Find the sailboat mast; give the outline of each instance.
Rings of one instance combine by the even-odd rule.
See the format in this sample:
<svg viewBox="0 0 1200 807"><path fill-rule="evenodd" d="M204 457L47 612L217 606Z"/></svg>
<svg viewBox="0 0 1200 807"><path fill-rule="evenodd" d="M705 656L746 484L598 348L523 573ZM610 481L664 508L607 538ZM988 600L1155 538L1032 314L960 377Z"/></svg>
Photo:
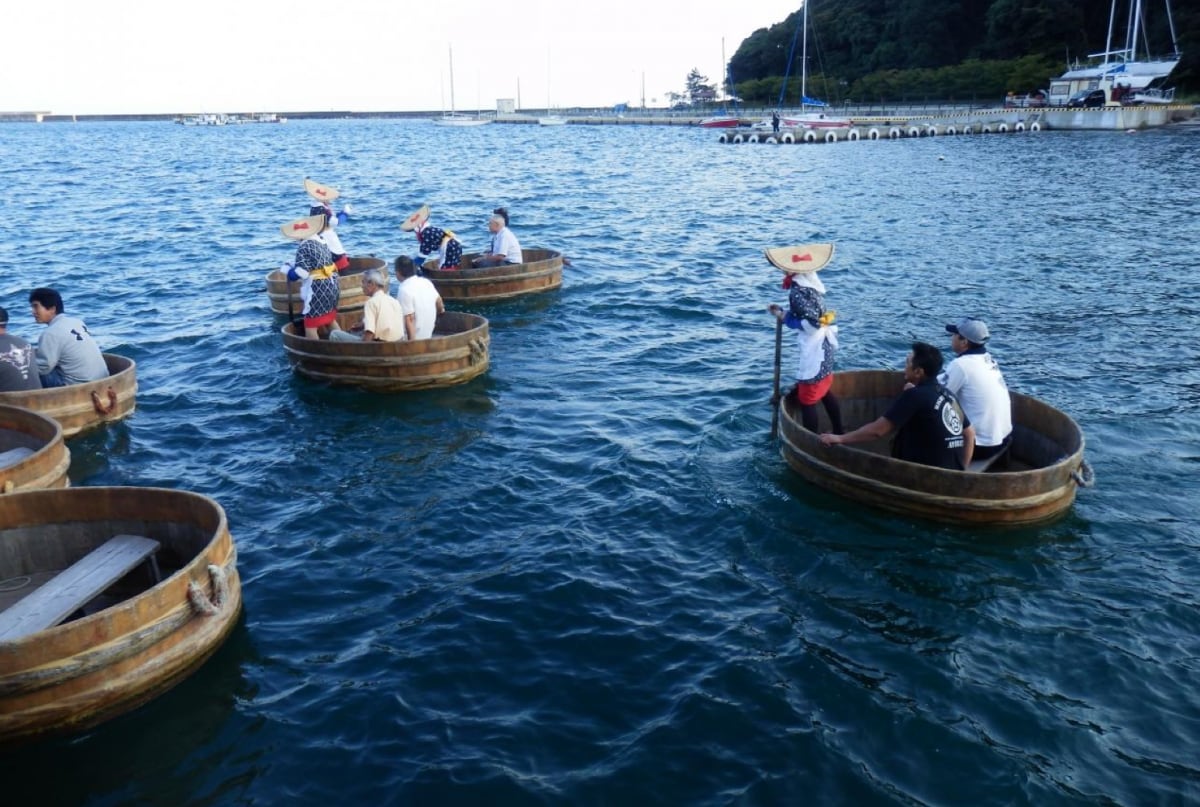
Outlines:
<svg viewBox="0 0 1200 807"><path fill-rule="evenodd" d="M800 108L802 112L805 107L805 103L807 96L806 82L807 74L807 22L808 0L803 3L802 42L802 66Z"/></svg>
<svg viewBox="0 0 1200 807"><path fill-rule="evenodd" d="M1110 8L1110 17L1103 58L1103 64L1107 64L1112 53L1112 40L1115 23L1116 9L1116 2L1114 1Z"/></svg>
<svg viewBox="0 0 1200 807"><path fill-rule="evenodd" d="M722 54L721 61L724 76L723 87L723 102L728 98L729 94L728 68L725 59L725 40L723 36L721 39L721 50Z"/></svg>
<svg viewBox="0 0 1200 807"><path fill-rule="evenodd" d="M1131 20L1129 30L1128 57L1131 61L1136 60L1136 53L1139 27L1142 21L1141 6L1141 1L1137 0L1131 7ZM1147 44L1147 57L1151 56Z"/></svg>
<svg viewBox="0 0 1200 807"><path fill-rule="evenodd" d="M455 102L454 77L454 72L452 50L452 45L449 48L449 60L450 82L451 112L452 114L456 111Z"/></svg>

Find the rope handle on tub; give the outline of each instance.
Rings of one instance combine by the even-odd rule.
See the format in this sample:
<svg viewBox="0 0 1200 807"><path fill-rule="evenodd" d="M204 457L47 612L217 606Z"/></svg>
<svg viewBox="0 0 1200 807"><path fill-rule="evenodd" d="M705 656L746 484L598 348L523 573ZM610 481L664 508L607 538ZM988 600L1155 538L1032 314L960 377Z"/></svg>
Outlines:
<svg viewBox="0 0 1200 807"><path fill-rule="evenodd" d="M1079 487L1086 488L1092 487L1095 482L1095 475L1093 470L1086 460L1082 460L1079 468L1070 474Z"/></svg>
<svg viewBox="0 0 1200 807"><path fill-rule="evenodd" d="M101 415L106 415L112 412L117 403L117 395L113 388L109 387L106 392L106 396L108 401L107 406L102 400L98 391L92 391L91 396L96 412Z"/></svg>
<svg viewBox="0 0 1200 807"><path fill-rule="evenodd" d="M228 583L225 571L222 567L211 564L206 567L213 584L214 599L210 600L201 587L194 581L190 581L188 585L188 598L191 605L198 614L209 616L217 615L228 598Z"/></svg>

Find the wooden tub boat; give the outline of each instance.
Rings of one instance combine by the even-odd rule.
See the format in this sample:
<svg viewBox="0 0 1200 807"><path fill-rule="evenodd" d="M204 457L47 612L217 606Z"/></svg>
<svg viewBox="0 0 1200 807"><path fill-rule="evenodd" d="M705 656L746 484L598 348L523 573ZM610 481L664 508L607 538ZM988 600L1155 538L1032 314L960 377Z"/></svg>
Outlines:
<svg viewBox="0 0 1200 807"><path fill-rule="evenodd" d="M998 462L983 473L943 470L891 458L889 439L846 446L824 446L815 434L803 428L798 407L788 396L780 402L781 454L794 471L809 482L852 500L901 515L951 524L1017 526L1050 520L1064 513L1074 501L1077 487L1091 485L1091 470L1083 459L1084 438L1077 424L1066 414L1029 396L1010 392L1014 426L1013 439L1007 463ZM903 388L903 373L892 371L852 371L836 373L832 389L840 400L845 430L850 431L881 416ZM822 432L830 429L823 408L819 406Z"/></svg>
<svg viewBox="0 0 1200 807"><path fill-rule="evenodd" d="M339 272L339 311L348 311L361 310L366 300L361 287L361 274L371 268L379 269L386 280L389 276L385 260L373 257L350 257L348 269ZM294 281L289 283L281 270L275 269L265 276L268 297L273 313L284 315L288 315L289 285L292 298L293 314L298 317L304 308L300 296L301 281Z"/></svg>
<svg viewBox="0 0 1200 807"><path fill-rule="evenodd" d="M484 373L489 367L489 339L488 320L478 315L447 311L438 317L433 338L411 342L349 342L307 339L296 335L292 322L283 326L282 333L285 350L296 372L313 380L383 392L394 392L443 387L464 383ZM347 331L362 321L360 311L339 313L337 322Z"/></svg>
<svg viewBox="0 0 1200 807"><path fill-rule="evenodd" d="M57 421L24 408L0 404L0 494L8 494L17 491L68 487L67 473L70 462L70 454L64 441L62 429Z"/></svg>
<svg viewBox="0 0 1200 807"><path fill-rule="evenodd" d="M48 736L82 730L130 710L166 691L192 672L218 648L235 625L242 606L236 554L223 509L212 499L189 492L152 488L86 487L0 495L0 579L7 583L0 591L0 745L15 745Z"/></svg>
<svg viewBox="0 0 1200 807"><path fill-rule="evenodd" d="M537 248L523 250L524 263L519 264L445 270L423 267L422 272L435 286L445 302L494 302L559 288L562 283L563 258L561 252ZM481 254L463 254L462 265L468 268Z"/></svg>
<svg viewBox="0 0 1200 807"><path fill-rule="evenodd" d="M124 357L107 353L103 355L110 374L108 378L62 387L0 393L0 404L22 407L54 419L62 426L63 436L68 438L108 422L123 419L135 411L137 386L135 361Z"/></svg>

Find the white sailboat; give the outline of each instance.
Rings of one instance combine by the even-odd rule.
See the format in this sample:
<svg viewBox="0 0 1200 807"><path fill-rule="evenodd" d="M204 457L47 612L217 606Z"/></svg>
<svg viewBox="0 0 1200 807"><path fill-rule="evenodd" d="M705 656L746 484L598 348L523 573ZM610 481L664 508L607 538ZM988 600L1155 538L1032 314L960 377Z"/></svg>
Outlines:
<svg viewBox="0 0 1200 807"><path fill-rule="evenodd" d="M542 126L556 126L563 125L567 123L566 119L556 113L552 112L552 108L550 100L551 95L550 90L550 58L548 52L547 63L547 102L546 115L538 118L538 124Z"/></svg>
<svg viewBox="0 0 1200 807"><path fill-rule="evenodd" d="M449 51L450 85L450 111L444 113L441 117L432 119L434 124L444 126L464 127L485 125L491 122L491 118L483 118L478 115L472 116L457 113L455 106L454 79L454 72L452 46Z"/></svg>
<svg viewBox="0 0 1200 807"><path fill-rule="evenodd" d="M801 83L800 102L801 110L799 114L780 114L780 125L785 128L838 129L850 127L851 121L846 118L831 117L822 111L807 112L807 108L824 109L827 103L807 97L807 48L808 8L810 0L804 0L803 7L801 35L802 46L801 67ZM755 128L769 128L773 125L771 119L766 119ZM782 105L786 84L786 76L780 95L780 105ZM791 55L789 54L789 72Z"/></svg>
<svg viewBox="0 0 1200 807"><path fill-rule="evenodd" d="M1180 61L1181 57L1169 0L1164 3L1170 38L1170 53L1156 58L1149 54L1145 38L1144 23L1145 17L1142 0L1133 0L1129 5L1125 31L1124 47L1114 48L1114 30L1118 25L1118 0L1112 0L1105 52L1089 54L1087 63L1076 62L1062 75L1051 80L1048 101L1051 106L1064 106L1074 94L1085 90L1103 89L1109 102L1153 104L1171 103L1174 97L1174 88L1163 88L1162 84ZM1138 49L1140 39L1147 52L1140 58Z"/></svg>

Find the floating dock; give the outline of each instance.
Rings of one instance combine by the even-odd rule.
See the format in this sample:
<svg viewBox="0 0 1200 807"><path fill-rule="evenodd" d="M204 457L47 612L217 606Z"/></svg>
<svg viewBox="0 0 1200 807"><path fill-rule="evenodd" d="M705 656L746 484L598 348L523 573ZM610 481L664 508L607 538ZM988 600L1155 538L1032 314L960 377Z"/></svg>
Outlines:
<svg viewBox="0 0 1200 807"><path fill-rule="evenodd" d="M1017 132L1037 132L1047 127L1040 117L1030 116L1029 121L1023 118L1011 121L1007 119L970 121L916 121L900 122L893 120L874 122L856 120L848 126L842 127L781 129L779 133L741 129L724 130L716 137L719 143L739 144L744 143L788 144L799 143L833 143L847 141L913 138L957 135Z"/></svg>

